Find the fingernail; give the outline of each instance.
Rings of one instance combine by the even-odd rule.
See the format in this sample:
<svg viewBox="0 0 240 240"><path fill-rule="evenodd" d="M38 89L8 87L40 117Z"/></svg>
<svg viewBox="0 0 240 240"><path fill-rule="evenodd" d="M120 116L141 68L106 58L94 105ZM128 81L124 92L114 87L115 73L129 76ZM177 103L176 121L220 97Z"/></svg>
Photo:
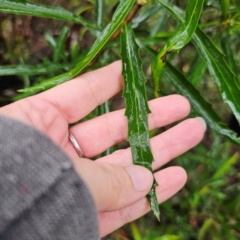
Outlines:
<svg viewBox="0 0 240 240"><path fill-rule="evenodd" d="M198 119L200 121L204 128L204 131L208 130L207 129L207 125L205 120L201 117L196 117L196 119Z"/></svg>
<svg viewBox="0 0 240 240"><path fill-rule="evenodd" d="M131 178L135 189L138 191L143 191L150 190L150 189L152 185L153 180L153 176L151 172L147 169L143 167L139 166L129 166L131 167L127 167L126 170Z"/></svg>

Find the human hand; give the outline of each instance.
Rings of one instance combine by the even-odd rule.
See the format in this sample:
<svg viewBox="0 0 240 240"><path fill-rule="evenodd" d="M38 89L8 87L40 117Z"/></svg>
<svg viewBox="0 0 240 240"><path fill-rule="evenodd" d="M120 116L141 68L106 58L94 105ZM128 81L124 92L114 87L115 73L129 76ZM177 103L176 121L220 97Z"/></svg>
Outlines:
<svg viewBox="0 0 240 240"><path fill-rule="evenodd" d="M126 223L138 218L150 210L145 196L151 187L153 178L149 171L139 166L132 165L131 149L120 150L108 156L101 158L94 162L84 158L80 159L68 138L68 125L82 119L96 107L119 92L123 86L123 81L121 75L121 62L116 62L104 68L83 75L73 80L42 93L14 103L0 109L0 113L24 122L33 126L46 134L73 159L76 170L85 181L93 195L99 213L100 233L102 237ZM77 140L86 158L90 158L96 156L110 147L127 139L127 120L124 115L124 110L119 110L73 126L70 130ZM188 119L163 133L151 139L151 145L154 157L153 170L157 169L175 157L185 152L194 146L203 138L204 126L199 119ZM167 125L183 118L188 115L190 108L188 101L179 94L152 100L149 105L152 112L149 116L149 127L152 129ZM156 181L160 184L157 188L158 203L165 201L182 188L186 181L186 173L181 167L171 167L155 173Z"/></svg>

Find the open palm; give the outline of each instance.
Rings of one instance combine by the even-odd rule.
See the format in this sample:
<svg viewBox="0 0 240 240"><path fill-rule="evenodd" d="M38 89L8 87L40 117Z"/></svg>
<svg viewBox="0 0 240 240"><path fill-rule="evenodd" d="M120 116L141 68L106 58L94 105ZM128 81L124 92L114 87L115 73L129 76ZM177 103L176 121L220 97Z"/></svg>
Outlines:
<svg viewBox="0 0 240 240"><path fill-rule="evenodd" d="M73 159L79 157L68 138L69 132L69 124L74 123L83 118L99 105L115 95L123 88L123 81L121 75L121 62L116 62L106 67L86 74L75 79L42 93L22 100L4 107L0 109L0 113L24 122L38 129L47 135ZM96 156L112 146L127 139L127 120L124 114L124 110L120 110L74 125L70 130L78 142L86 158L91 158ZM189 119L184 121L163 133L151 139L151 145L155 160L153 167L156 170L175 157L185 152L194 146L202 139L204 131L204 127L198 119ZM146 198L130 197L120 204L96 203L99 213L101 235L104 235L118 228L124 224L138 218L150 210ZM187 116L190 110L190 105L186 99L178 95L173 95L152 100L149 104L152 112L149 116L149 128L154 129L164 126L179 120ZM157 192L159 202L165 201L178 191L184 184L186 180L186 173L181 167L171 167L155 173L155 177L159 185ZM131 149L120 150L112 154L97 160L97 163L112 164L123 166L132 164Z"/></svg>

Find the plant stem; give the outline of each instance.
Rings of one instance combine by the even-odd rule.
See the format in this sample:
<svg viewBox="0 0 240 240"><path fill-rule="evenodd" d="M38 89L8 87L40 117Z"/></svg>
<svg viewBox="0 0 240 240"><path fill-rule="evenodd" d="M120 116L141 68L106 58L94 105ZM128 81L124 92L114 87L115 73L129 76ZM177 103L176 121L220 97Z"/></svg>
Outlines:
<svg viewBox="0 0 240 240"><path fill-rule="evenodd" d="M142 5L138 4L135 4L135 5L130 13L125 20L125 24L126 23L130 22L137 13L139 9L140 9ZM116 33L112 35L111 39L112 41L116 39L118 36L119 38L119 36L121 32L122 26L115 32Z"/></svg>

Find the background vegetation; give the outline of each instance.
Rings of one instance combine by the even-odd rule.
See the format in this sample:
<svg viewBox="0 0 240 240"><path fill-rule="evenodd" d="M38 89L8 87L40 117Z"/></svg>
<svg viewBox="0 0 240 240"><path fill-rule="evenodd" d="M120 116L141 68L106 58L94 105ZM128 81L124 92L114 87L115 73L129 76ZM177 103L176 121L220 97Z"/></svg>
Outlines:
<svg viewBox="0 0 240 240"><path fill-rule="evenodd" d="M231 240L240 239L240 148L209 128L203 142L194 149L171 162L171 164L183 166L188 172L189 178L186 187L170 200L161 205L161 224L150 214L104 238L104 239L165 240L216 239ZM101 31L91 29L87 26L46 18L15 15L7 13L0 13L0 105L2 106L30 94L17 93L18 89L31 86L71 69L84 58ZM240 1L209 0L205 2L199 25L214 43L217 49L225 55L225 59L233 73L239 76L240 48ZM175 68L184 74L200 93L206 101L210 103L215 111L228 126L240 135L239 124L228 107L224 104L218 87L212 80L206 65L199 56L194 45L191 42L178 53L172 53L168 59ZM180 26L170 13L157 1L151 1L151 3L138 9L131 22L138 40L144 45L158 51ZM33 2L55 6L61 6L73 13L79 15L103 29L110 21L119 1L105 0L103 9L100 1L55 0L50 3L45 0L39 0ZM89 71L108 64L120 58L120 42L117 33L84 71ZM124 107L124 102L120 94L119 94L89 115L87 119ZM139 51L143 61L143 67L148 80L147 86L148 98L154 98L150 69L151 61L145 51ZM178 91L167 79L163 78L160 83L161 95L167 95ZM170 2L182 9L186 10L187 2L175 0ZM122 143L103 154L107 154L116 149L127 147L127 143ZM151 132L151 136L165 130L171 126ZM196 112L192 111L190 116L196 116ZM105 14L100 14L102 8ZM239 86L239 79L235 80Z"/></svg>

